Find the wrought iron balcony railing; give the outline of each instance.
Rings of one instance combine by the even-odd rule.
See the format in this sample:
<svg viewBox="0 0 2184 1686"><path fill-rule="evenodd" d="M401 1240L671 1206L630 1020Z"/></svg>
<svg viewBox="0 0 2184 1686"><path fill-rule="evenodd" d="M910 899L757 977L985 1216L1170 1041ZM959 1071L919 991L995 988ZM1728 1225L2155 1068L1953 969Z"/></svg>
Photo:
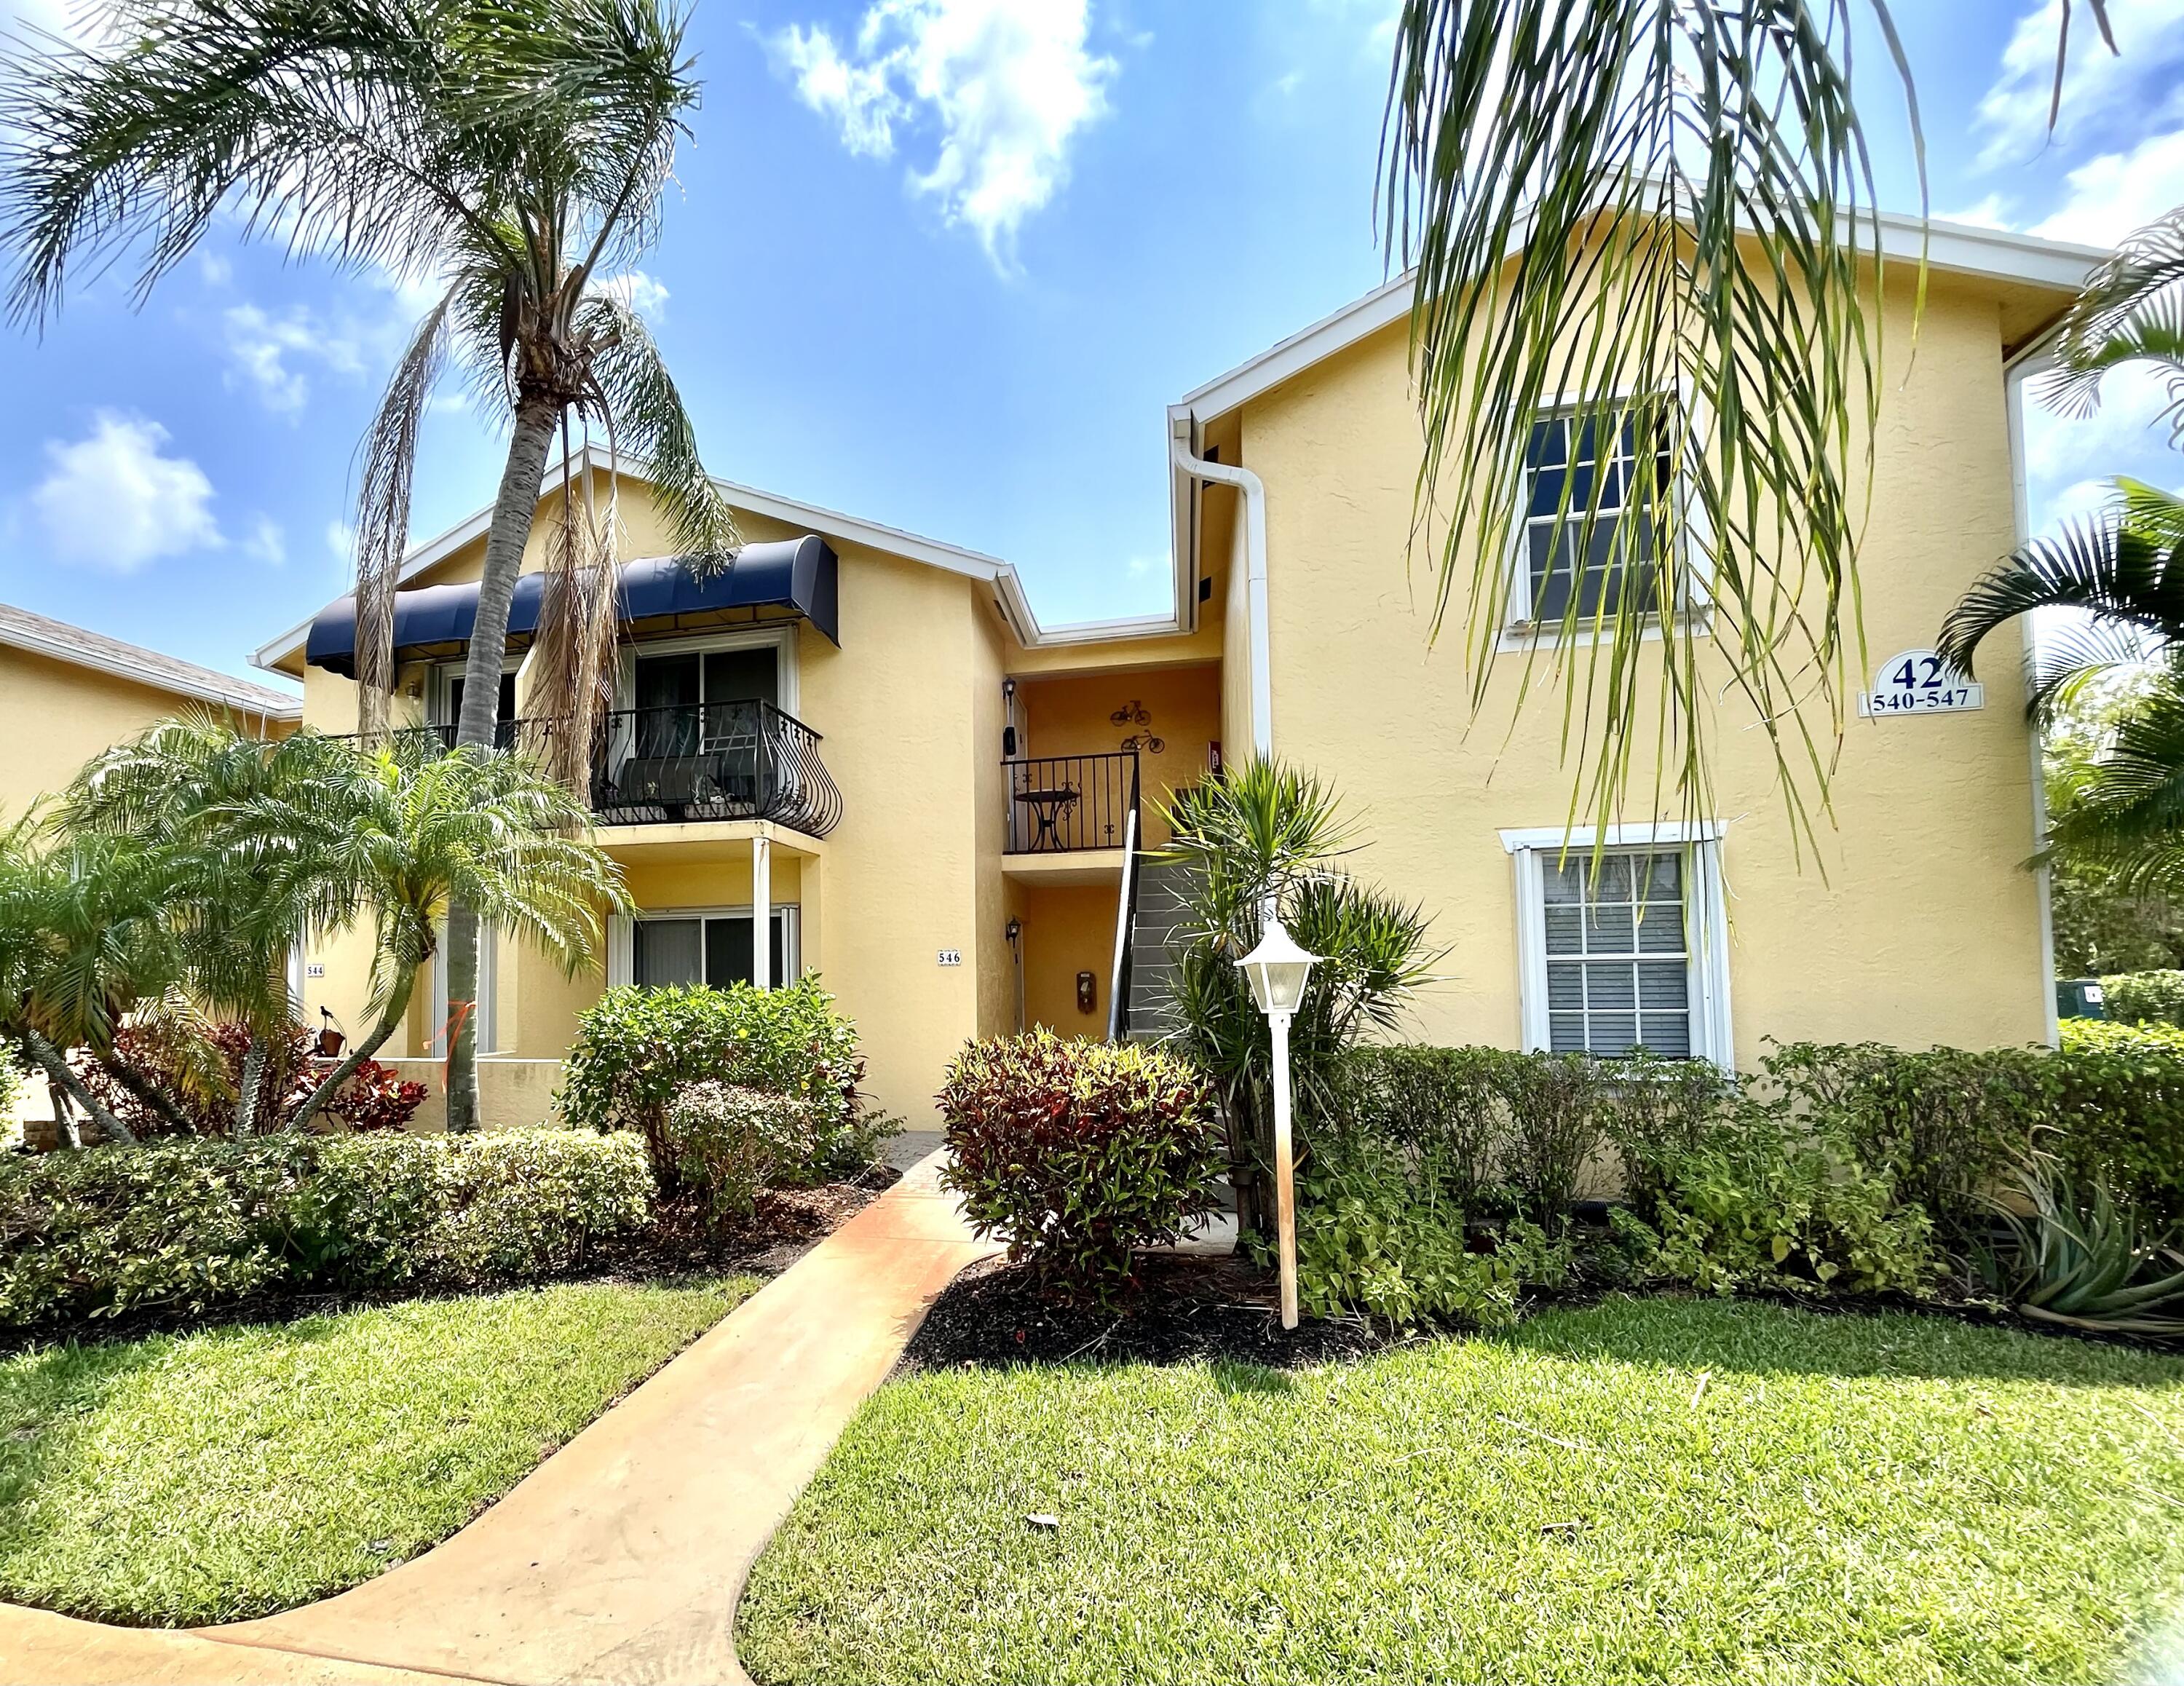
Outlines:
<svg viewBox="0 0 2184 1686"><path fill-rule="evenodd" d="M767 702L748 700L614 711L599 722L593 750L590 801L596 823L605 826L710 820L767 820L816 837L829 832L842 816L842 797L818 755L822 735ZM538 749L558 725L549 720L501 721L496 731L496 748ZM398 728L397 737L428 737L448 748L454 741L452 724Z"/></svg>
<svg viewBox="0 0 2184 1686"><path fill-rule="evenodd" d="M1119 849L1129 846L1128 820L1137 804L1138 755L1133 751L1084 755L1005 760L1010 799L1007 853L1028 854Z"/></svg>
<svg viewBox="0 0 2184 1686"><path fill-rule="evenodd" d="M815 836L826 835L841 819L842 798L817 753L822 735L767 702L751 700L618 711L604 717L595 760L591 804L601 825L715 819L763 819Z"/></svg>

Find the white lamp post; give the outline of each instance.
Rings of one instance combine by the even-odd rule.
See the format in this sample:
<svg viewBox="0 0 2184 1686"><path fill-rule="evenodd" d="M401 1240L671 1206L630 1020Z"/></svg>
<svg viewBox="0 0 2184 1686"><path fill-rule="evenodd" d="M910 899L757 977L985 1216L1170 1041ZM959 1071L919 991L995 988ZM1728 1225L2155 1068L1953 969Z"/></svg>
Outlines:
<svg viewBox="0 0 2184 1686"><path fill-rule="evenodd" d="M1295 942L1270 907L1261 942L1238 963L1249 981L1256 1004L1269 1021L1273 1065L1274 1143L1279 1283L1282 1322L1284 1328L1295 1328L1298 1320L1289 1034L1291 1020L1302 999L1310 971L1318 959Z"/></svg>

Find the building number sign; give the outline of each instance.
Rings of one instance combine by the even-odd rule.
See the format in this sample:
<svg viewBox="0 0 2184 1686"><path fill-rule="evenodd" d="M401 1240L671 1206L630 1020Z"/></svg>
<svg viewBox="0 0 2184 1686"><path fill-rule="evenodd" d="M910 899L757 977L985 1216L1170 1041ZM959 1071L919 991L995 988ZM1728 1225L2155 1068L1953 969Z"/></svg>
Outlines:
<svg viewBox="0 0 2184 1686"><path fill-rule="evenodd" d="M961 951L955 949L942 949L938 951L938 964L944 967L960 966L962 962Z"/></svg>
<svg viewBox="0 0 2184 1686"><path fill-rule="evenodd" d="M1983 687L1948 665L1931 649L1908 649L1884 662L1876 676L1874 689L1858 698L1860 715L1878 718L1907 715L1974 710L1984 707Z"/></svg>

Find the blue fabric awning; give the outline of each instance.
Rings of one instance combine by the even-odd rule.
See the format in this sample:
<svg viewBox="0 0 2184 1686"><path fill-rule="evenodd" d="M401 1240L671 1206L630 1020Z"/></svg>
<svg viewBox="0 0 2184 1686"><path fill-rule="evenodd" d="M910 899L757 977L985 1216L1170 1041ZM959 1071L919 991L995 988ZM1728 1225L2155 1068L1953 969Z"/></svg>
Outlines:
<svg viewBox="0 0 2184 1686"><path fill-rule="evenodd" d="M815 535L745 546L728 568L702 580L673 558L645 559L621 567L620 619L633 631L681 632L722 623L733 611L783 610L807 620L838 647L838 559L827 543ZM398 591L395 598L393 641L398 660L443 648L453 656L465 645L475 621L479 587L474 582ZM346 676L354 676L356 600L352 594L329 604L311 623L306 641L305 662ZM512 600L508 629L510 642L518 644L536 633L546 576L533 572L520 576Z"/></svg>

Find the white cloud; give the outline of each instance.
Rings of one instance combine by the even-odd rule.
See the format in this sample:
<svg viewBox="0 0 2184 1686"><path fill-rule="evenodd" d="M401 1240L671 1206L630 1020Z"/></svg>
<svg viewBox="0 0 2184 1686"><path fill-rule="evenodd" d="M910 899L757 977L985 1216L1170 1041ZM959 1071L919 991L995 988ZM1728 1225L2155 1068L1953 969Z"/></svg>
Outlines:
<svg viewBox="0 0 2184 1686"><path fill-rule="evenodd" d="M2136 229L2158 219L2184 202L2184 129L2146 138L2126 153L2104 154L2068 173L2068 197L2061 207L2031 231L2046 237L2102 246L2113 245Z"/></svg>
<svg viewBox="0 0 2184 1686"><path fill-rule="evenodd" d="M221 546L224 542L212 512L213 484L192 460L161 453L170 437L163 426L142 418L101 410L88 437L70 443L51 439L44 446L49 469L29 499L53 554L58 559L125 573L134 572L157 559Z"/></svg>
<svg viewBox="0 0 2184 1686"><path fill-rule="evenodd" d="M2039 401L2037 382L2025 409L2026 468L2031 518L2036 529L2047 529L2067 516L2081 515L2098 506L2106 495L2105 481L2121 474L2167 486L2177 478L2184 463L2170 443L2170 429L2160 416L2168 402L2167 381L2158 371L2143 365L2128 365L2109 373L2103 381L2100 406L2090 417L2073 418L2059 415Z"/></svg>
<svg viewBox="0 0 2184 1686"><path fill-rule="evenodd" d="M284 531L280 524L263 513L254 516L239 546L242 554L276 567L285 562L287 554Z"/></svg>
<svg viewBox="0 0 2184 1686"><path fill-rule="evenodd" d="M770 43L777 68L793 79L800 98L813 109L839 124L844 144L853 154L878 158L889 157L894 147L893 124L909 114L909 105L892 91L890 77L896 66L891 58L865 64L852 64L841 55L827 30L819 25L807 28L792 24ZM865 33L871 33L878 8L866 18Z"/></svg>
<svg viewBox="0 0 2184 1686"><path fill-rule="evenodd" d="M634 270L603 279L597 284L599 291L621 301L648 322L657 323L664 320L670 292L662 283L642 270Z"/></svg>
<svg viewBox="0 0 2184 1686"><path fill-rule="evenodd" d="M354 376L366 366L358 334L352 327L333 328L306 307L295 306L277 319L253 303L227 309L223 318L227 350L235 367L228 379L231 387L238 377L253 387L265 406L277 414L295 415L308 403L309 387L306 374L290 359L315 361L337 372Z"/></svg>
<svg viewBox="0 0 2184 1686"><path fill-rule="evenodd" d="M1997 192L1991 193L1970 206L1936 213L1935 220L2003 231L2012 230L2016 225L2011 216L2014 201L2008 196Z"/></svg>
<svg viewBox="0 0 2184 1686"><path fill-rule="evenodd" d="M224 287L232 280L232 266L230 259L214 253L202 253L197 257L200 272L206 284L214 287Z"/></svg>
<svg viewBox="0 0 2184 1686"><path fill-rule="evenodd" d="M2184 0L2108 0L2107 9L2119 50L2112 54L2100 36L2088 5L2073 6L2070 60L2054 138L2059 143L2112 150L2126 148L2148 132L2176 127L2184 114ZM2037 0L2020 17L2003 53L1999 73L1979 107L1979 125L1989 137L1978 161L1986 168L2026 160L2047 146L2062 0Z"/></svg>
<svg viewBox="0 0 2184 1686"><path fill-rule="evenodd" d="M323 531L324 541L329 553L345 570L354 565L357 533L354 526L343 520L335 520L327 522Z"/></svg>
<svg viewBox="0 0 2184 1686"><path fill-rule="evenodd" d="M1088 0L878 0L866 12L847 53L823 25L790 26L769 42L777 70L790 78L805 103L835 121L852 153L885 159L895 149L897 129L931 121L940 132L932 167L909 173L911 187L937 198L948 221L969 225L997 264L1006 265L1021 222L1050 201L1067 179L1068 147L1077 134L1106 110L1105 86L1117 69L1113 60L1088 52Z"/></svg>

